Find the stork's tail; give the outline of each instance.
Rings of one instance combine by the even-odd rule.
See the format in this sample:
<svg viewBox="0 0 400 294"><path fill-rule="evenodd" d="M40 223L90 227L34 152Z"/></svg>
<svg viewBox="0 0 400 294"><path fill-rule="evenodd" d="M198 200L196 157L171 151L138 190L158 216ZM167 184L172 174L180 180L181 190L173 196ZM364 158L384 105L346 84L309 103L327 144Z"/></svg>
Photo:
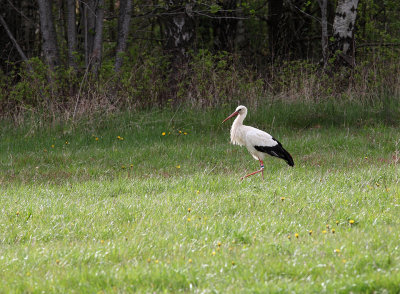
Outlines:
<svg viewBox="0 0 400 294"><path fill-rule="evenodd" d="M277 143L278 144L272 147L262 146L254 146L256 150L261 151L259 152L264 152L272 156L280 158L286 161L288 165L292 167L294 166L294 162L292 157L289 152L285 150L280 142L275 139L274 139Z"/></svg>
<svg viewBox="0 0 400 294"><path fill-rule="evenodd" d="M289 166L293 167L294 166L294 162L292 157L289 152L285 150L281 145L280 148L281 146L280 152L281 150L279 158L281 158L285 160Z"/></svg>

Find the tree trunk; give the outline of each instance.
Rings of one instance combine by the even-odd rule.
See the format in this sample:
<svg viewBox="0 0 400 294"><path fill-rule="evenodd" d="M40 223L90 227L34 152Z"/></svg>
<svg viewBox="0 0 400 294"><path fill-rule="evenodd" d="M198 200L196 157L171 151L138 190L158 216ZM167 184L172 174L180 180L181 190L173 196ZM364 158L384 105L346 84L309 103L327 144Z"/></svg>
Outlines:
<svg viewBox="0 0 400 294"><path fill-rule="evenodd" d="M234 51L235 45L235 41L238 19L236 19L234 13L230 11L235 11L237 7L237 0L225 0L223 1L217 1L217 3L222 9L222 11L217 12L216 15L218 18L213 19L214 44L215 49L220 51L222 50L230 52Z"/></svg>
<svg viewBox="0 0 400 294"><path fill-rule="evenodd" d="M82 2L83 9L83 13L84 37L84 42L85 60L86 68L90 67L92 63L91 56L93 51L94 41L95 30L96 12L96 0L87 0L86 2Z"/></svg>
<svg viewBox="0 0 400 294"><path fill-rule="evenodd" d="M328 31L327 10L327 5L328 0L318 0L319 5L321 10L321 41L323 60L323 64L324 68L326 67L328 59Z"/></svg>
<svg viewBox="0 0 400 294"><path fill-rule="evenodd" d="M67 30L68 52L68 64L76 70L78 68L76 59L77 49L76 23L76 0L67 0Z"/></svg>
<svg viewBox="0 0 400 294"><path fill-rule="evenodd" d="M241 1L239 0L238 6L236 14L239 18L236 25L236 34L234 42L235 44L235 50L239 52L242 48L245 43L246 40L245 35L246 30L245 29L245 25L243 19L243 11L241 3Z"/></svg>
<svg viewBox="0 0 400 294"><path fill-rule="evenodd" d="M269 31L268 29L269 37L269 41L270 53L273 59L278 55L279 55L279 45L281 18L281 16L283 12L283 1L281 0L269 0L268 13L268 19Z"/></svg>
<svg viewBox="0 0 400 294"><path fill-rule="evenodd" d="M123 60L123 56L125 52L126 48L127 40L129 33L129 29L131 16L132 4L132 0L120 0L119 14L118 25L118 35L116 52L115 67L115 71L118 72L122 66Z"/></svg>
<svg viewBox="0 0 400 294"><path fill-rule="evenodd" d="M333 35L335 39L333 46L334 54L339 50L340 51L339 56L345 63L353 67L355 66L354 45L354 30L357 13L358 0L339 0L337 5L335 17L333 25Z"/></svg>
<svg viewBox="0 0 400 294"><path fill-rule="evenodd" d="M195 25L192 12L193 4L182 0L170 0L167 13L163 20L164 28L163 32L165 41L164 48L167 53L171 55L173 67L184 63L187 61L187 51L194 39L195 33L194 29Z"/></svg>
<svg viewBox="0 0 400 294"><path fill-rule="evenodd" d="M179 90L179 84L182 78L180 74L181 70L187 63L189 59L188 50L192 44L195 36L195 22L193 16L193 3L188 0L170 0L167 7L167 11L163 13L161 18L162 28L162 34L164 38L164 43L163 45L165 53L170 56L170 74L168 78L168 89L165 94L160 96L160 103L162 98L166 98L170 99L176 97Z"/></svg>
<svg viewBox="0 0 400 294"><path fill-rule="evenodd" d="M46 62L49 66L52 71L60 64L60 60L59 55L57 43L57 37L55 29L53 20L51 0L38 0L39 7L40 23L43 40L42 50L45 57Z"/></svg>
<svg viewBox="0 0 400 294"><path fill-rule="evenodd" d="M93 49L91 55L91 60L93 67L92 66L92 71L97 78L97 76L101 65L102 57L102 50L103 34L103 30L104 4L104 0L98 0L97 3L95 10L95 31L93 43Z"/></svg>

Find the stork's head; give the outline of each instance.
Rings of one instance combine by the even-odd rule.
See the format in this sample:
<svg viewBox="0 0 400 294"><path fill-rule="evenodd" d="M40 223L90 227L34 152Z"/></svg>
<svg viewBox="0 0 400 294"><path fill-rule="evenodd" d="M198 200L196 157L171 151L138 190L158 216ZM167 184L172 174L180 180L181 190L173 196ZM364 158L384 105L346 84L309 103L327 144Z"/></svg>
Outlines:
<svg viewBox="0 0 400 294"><path fill-rule="evenodd" d="M237 107L235 111L222 122L223 123L233 117L238 115L241 116L245 117L247 113L247 108L245 106L241 105Z"/></svg>

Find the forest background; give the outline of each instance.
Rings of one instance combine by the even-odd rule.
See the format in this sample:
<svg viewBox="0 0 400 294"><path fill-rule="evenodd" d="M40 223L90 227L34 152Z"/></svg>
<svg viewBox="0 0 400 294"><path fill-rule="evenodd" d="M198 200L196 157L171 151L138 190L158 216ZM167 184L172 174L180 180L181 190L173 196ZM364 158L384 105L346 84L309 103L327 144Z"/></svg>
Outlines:
<svg viewBox="0 0 400 294"><path fill-rule="evenodd" d="M0 112L2 116L20 119L29 112L53 118L74 119L96 113L112 112L121 109L175 106L183 103L192 107L206 107L231 103L256 103L261 100L309 101L313 102L330 99L339 100L343 99L378 105L386 104L399 96L400 74L399 52L400 36L400 4L393 0L341 0L335 1L285 0L252 1L234 0L225 1L95 0L41 0L37 1L1 0L0 71Z"/></svg>

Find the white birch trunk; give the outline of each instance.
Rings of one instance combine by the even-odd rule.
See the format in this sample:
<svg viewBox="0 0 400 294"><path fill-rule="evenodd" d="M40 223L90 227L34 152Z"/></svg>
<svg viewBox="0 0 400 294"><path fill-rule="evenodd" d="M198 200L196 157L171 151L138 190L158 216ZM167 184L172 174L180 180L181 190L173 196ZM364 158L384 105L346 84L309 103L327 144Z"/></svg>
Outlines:
<svg viewBox="0 0 400 294"><path fill-rule="evenodd" d="M341 50L341 57L348 63L354 67L354 48L353 44L354 36L354 30L357 13L357 9L359 0L339 0L337 5L335 17L333 27L333 35L335 39L335 43L334 50Z"/></svg>

